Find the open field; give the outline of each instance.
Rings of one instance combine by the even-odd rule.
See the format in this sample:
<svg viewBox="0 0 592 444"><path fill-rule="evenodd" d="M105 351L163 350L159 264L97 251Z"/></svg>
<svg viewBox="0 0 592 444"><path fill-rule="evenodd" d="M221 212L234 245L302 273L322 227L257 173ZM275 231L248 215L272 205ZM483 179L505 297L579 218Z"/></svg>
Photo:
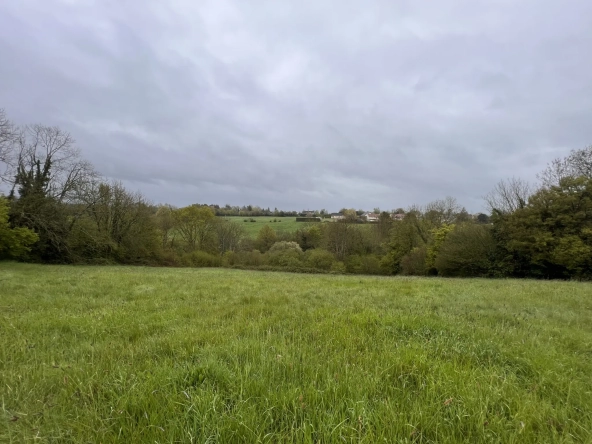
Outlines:
<svg viewBox="0 0 592 444"><path fill-rule="evenodd" d="M592 442L592 285L586 283L472 279L462 280L283 274L216 269L161 269L122 267L72 267L0 263L0 442L124 442L128 443L215 442L318 442L509 443Z"/></svg>
<svg viewBox="0 0 592 444"><path fill-rule="evenodd" d="M222 218L240 223L245 228L247 236L254 239L256 238L259 232L264 225L268 225L273 228L277 232L292 232L306 225L306 223L300 222L296 222L296 217L266 217L262 216L256 217L228 216ZM255 220L257 222L250 222L251 219ZM247 223L243 221L247 219Z"/></svg>

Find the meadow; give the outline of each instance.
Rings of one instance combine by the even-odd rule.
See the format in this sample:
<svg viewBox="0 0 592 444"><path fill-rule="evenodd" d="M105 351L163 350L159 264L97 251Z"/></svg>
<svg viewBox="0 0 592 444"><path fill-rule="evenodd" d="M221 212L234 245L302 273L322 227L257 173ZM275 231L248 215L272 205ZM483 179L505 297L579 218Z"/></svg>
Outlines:
<svg viewBox="0 0 592 444"><path fill-rule="evenodd" d="M411 443L592 443L592 284L576 282L309 275L218 269L183 269L31 265L0 262L0 442L201 443L285 442L364 443L392 442Z"/></svg>
<svg viewBox="0 0 592 444"><path fill-rule="evenodd" d="M268 225L278 233L282 232L291 233L309 224L301 222L296 222L296 217L272 217L260 216L254 217L232 216L225 216L224 219L239 223L245 230L247 237L255 239L263 226Z"/></svg>

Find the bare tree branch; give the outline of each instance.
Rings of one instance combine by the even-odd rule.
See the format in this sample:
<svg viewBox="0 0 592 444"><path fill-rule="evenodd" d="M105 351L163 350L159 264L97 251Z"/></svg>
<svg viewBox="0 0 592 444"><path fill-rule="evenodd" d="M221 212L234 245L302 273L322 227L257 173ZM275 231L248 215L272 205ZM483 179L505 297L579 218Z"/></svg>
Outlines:
<svg viewBox="0 0 592 444"><path fill-rule="evenodd" d="M9 182L9 178L11 177L15 163L15 142L18 135L18 130L7 118L4 110L0 108L0 182Z"/></svg>
<svg viewBox="0 0 592 444"><path fill-rule="evenodd" d="M74 141L70 134L57 127L51 127L39 125L32 125L24 128L15 139L17 167L27 172L39 167L49 178L45 191L46 195L60 202L69 203L79 202L88 185L98 181L100 177L89 162L82 159L80 150L74 145Z"/></svg>
<svg viewBox="0 0 592 444"><path fill-rule="evenodd" d="M566 158L557 158L552 161L542 173L537 176L545 187L557 186L562 179L569 177L581 177L592 178L592 145L586 148L578 150L572 150Z"/></svg>
<svg viewBox="0 0 592 444"><path fill-rule="evenodd" d="M489 210L492 214L496 210L502 213L507 214L512 213L517 210L524 207L527 203L529 198L532 193L532 189L529 183L521 179L513 178L498 182L492 191L484 197Z"/></svg>

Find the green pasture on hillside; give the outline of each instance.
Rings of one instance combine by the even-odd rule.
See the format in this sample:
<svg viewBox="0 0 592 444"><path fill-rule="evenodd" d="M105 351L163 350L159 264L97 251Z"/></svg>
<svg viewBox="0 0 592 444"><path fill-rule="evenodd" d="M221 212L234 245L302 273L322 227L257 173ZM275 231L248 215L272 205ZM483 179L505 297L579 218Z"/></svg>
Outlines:
<svg viewBox="0 0 592 444"><path fill-rule="evenodd" d="M293 232L307 225L307 223L300 222L296 222L296 217L266 217L262 216L256 217L229 216L222 218L239 223L245 228L247 236L254 239L256 238L259 232L264 225L268 225L273 228L277 232ZM255 219L255 222L250 221Z"/></svg>
<svg viewBox="0 0 592 444"><path fill-rule="evenodd" d="M592 443L592 285L588 283L539 281L307 275L216 269L183 269L31 265L0 262L0 442L120 443L359 443L399 442L416 443Z"/></svg>

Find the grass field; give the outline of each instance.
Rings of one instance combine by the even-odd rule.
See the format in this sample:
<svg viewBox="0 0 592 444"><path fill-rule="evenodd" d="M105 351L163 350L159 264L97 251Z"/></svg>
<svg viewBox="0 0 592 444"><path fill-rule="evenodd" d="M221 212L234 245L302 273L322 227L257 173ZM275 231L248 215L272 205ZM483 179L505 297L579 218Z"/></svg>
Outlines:
<svg viewBox="0 0 592 444"><path fill-rule="evenodd" d="M503 280L460 280L283 274L216 269L179 269L47 266L0 263L0 442L184 443L301 442L519 443L592 442L592 285L586 283Z"/></svg>
<svg viewBox="0 0 592 444"><path fill-rule="evenodd" d="M225 219L240 223L245 229L248 237L255 239L263 226L267 224L277 232L292 232L307 225L306 223L300 222L296 222L296 217L255 217L229 216L223 218ZM255 220L257 222L250 222L251 219ZM247 219L247 223L243 221Z"/></svg>

